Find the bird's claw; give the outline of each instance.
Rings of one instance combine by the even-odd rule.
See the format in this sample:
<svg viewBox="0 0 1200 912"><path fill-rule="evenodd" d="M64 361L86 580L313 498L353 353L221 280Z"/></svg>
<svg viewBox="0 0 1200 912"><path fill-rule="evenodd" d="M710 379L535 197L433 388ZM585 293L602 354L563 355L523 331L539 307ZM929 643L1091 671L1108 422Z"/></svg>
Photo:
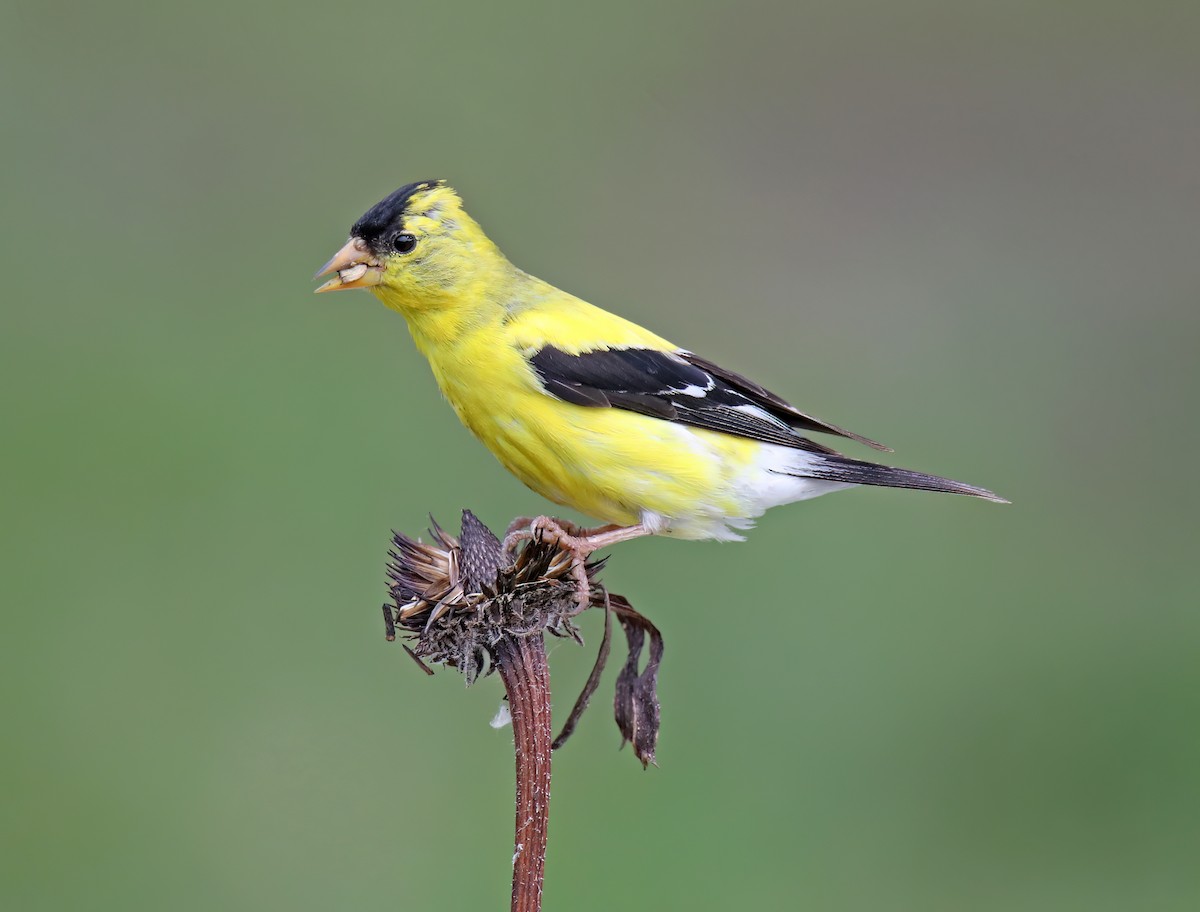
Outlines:
<svg viewBox="0 0 1200 912"><path fill-rule="evenodd" d="M502 545L506 552L510 552L521 542L535 539L560 545L564 549L582 553L586 556L596 549L586 541L593 530L586 529L568 521L543 515L535 517L519 517L513 520L506 529Z"/></svg>
<svg viewBox="0 0 1200 912"><path fill-rule="evenodd" d="M504 538L503 547L510 555L519 542L532 540L550 542L571 555L573 559L571 574L576 581L579 611L586 609L591 603L591 588L586 569L587 558L600 549L641 536L651 534L651 530L641 523L630 526L609 525L593 529L586 529L570 522L542 515L532 519L521 518L511 523Z"/></svg>
<svg viewBox="0 0 1200 912"><path fill-rule="evenodd" d="M586 561L595 548L587 539L586 531L571 523L546 516L540 516L533 518L522 517L513 521L507 528L502 547L509 555L521 541L539 541L552 543L570 554L572 558L570 573L576 584L577 613L589 608L591 601L591 583L587 576Z"/></svg>
<svg viewBox="0 0 1200 912"><path fill-rule="evenodd" d="M505 554L511 555L520 542L533 539L531 528L536 519L529 517L517 517L507 526L502 542L502 548Z"/></svg>

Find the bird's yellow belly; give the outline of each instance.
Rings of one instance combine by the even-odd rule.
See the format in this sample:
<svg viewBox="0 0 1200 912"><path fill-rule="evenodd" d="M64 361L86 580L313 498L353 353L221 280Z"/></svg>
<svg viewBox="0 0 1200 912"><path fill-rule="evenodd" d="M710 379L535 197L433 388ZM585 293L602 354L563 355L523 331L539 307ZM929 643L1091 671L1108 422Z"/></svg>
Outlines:
<svg viewBox="0 0 1200 912"><path fill-rule="evenodd" d="M738 494L738 475L755 460L755 447L750 441L700 430L620 410L572 406L538 392L517 396L513 408L500 412L469 409L460 411L465 423L524 484L549 499L609 523L630 524L649 520L662 524L661 532L686 537L709 537L714 523L722 527L726 519L746 515Z"/></svg>

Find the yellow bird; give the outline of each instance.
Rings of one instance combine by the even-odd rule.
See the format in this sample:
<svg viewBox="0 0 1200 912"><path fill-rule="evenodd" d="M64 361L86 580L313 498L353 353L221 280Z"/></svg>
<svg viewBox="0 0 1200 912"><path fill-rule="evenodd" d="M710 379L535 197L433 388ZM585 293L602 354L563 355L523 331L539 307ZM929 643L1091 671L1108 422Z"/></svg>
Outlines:
<svg viewBox="0 0 1200 912"><path fill-rule="evenodd" d="M369 210L352 226L349 240L317 275L334 274L317 292L368 287L385 305L404 316L416 345L430 363L440 389L466 427L524 484L557 504L569 506L609 524L595 530L580 530L541 516L532 524L582 555L623 540L653 533L681 538L736 540L767 508L862 484L956 493L1007 503L989 490L945 478L849 458L806 436L811 432L830 434L883 450L888 448L800 411L774 393L635 324L558 289L512 265L464 209L457 193L442 181L404 185Z"/></svg>

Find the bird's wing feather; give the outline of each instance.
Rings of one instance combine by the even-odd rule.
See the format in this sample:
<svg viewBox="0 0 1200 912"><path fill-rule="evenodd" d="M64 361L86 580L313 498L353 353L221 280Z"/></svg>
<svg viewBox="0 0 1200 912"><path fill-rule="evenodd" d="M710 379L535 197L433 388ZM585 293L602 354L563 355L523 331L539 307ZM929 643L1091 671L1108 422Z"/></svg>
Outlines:
<svg viewBox="0 0 1200 912"><path fill-rule="evenodd" d="M685 351L666 351L644 348L605 348L572 354L547 344L528 357L546 392L566 402L588 407L611 407L760 441L831 455L832 450L803 436L798 430L815 430L853 439L881 449L887 449L867 439L804 414L767 389Z"/></svg>
<svg viewBox="0 0 1200 912"><path fill-rule="evenodd" d="M742 376L689 352L680 352L681 357L690 364L710 373L772 413L782 418L791 426L831 434L856 441L879 451L892 452L890 447L800 411L781 397L758 384Z"/></svg>

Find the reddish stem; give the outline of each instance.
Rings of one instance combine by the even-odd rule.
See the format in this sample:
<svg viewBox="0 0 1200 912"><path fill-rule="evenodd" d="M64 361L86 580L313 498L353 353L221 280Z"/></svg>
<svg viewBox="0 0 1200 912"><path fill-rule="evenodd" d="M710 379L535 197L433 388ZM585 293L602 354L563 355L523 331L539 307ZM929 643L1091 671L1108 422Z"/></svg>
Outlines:
<svg viewBox="0 0 1200 912"><path fill-rule="evenodd" d="M540 912L546 851L551 775L552 730L551 725L549 672L543 636L514 637L509 635L496 645L497 665L507 692L513 727L516 765L516 830L513 861L512 912Z"/></svg>

